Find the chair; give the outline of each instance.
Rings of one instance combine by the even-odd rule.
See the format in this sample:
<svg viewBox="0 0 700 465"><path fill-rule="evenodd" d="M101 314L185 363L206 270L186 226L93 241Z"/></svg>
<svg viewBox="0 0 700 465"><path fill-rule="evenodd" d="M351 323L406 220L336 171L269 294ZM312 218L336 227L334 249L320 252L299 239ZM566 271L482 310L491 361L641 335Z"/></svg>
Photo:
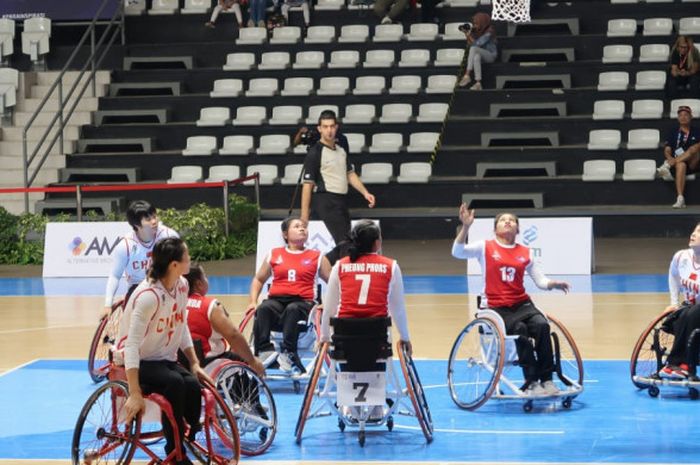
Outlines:
<svg viewBox="0 0 700 465"><path fill-rule="evenodd" d="M331 60L328 64L328 68L334 69L339 68L356 68L360 60L360 56L359 51L355 50L341 50L331 52Z"/></svg>
<svg viewBox="0 0 700 465"><path fill-rule="evenodd" d="M588 160L584 162L583 167L582 181L589 182L600 182L604 181L608 182L615 181L616 165L614 160L601 160Z"/></svg>
<svg viewBox="0 0 700 465"><path fill-rule="evenodd" d="M207 127L224 126L230 122L230 109L227 107L205 107L200 110L200 117L196 122L196 126L201 127Z"/></svg>
<svg viewBox="0 0 700 465"><path fill-rule="evenodd" d="M241 177L240 172L240 167L233 165L214 165L209 168L209 176L204 182L216 182L229 181L237 179Z"/></svg>
<svg viewBox="0 0 700 465"><path fill-rule="evenodd" d="M365 134L361 133L345 133L350 151L351 154L358 154L363 152L367 150L365 143Z"/></svg>
<svg viewBox="0 0 700 465"><path fill-rule="evenodd" d="M619 130L605 129L600 129L598 130L591 130L589 133L589 141L587 146L588 150L618 150L621 142L621 133Z"/></svg>
<svg viewBox="0 0 700 465"><path fill-rule="evenodd" d="M673 28L672 18L648 18L643 20L643 36L666 36L671 35Z"/></svg>
<svg viewBox="0 0 700 465"><path fill-rule="evenodd" d="M309 107L308 112L308 116L306 120L306 124L311 124L316 125L321 113L326 110L331 110L337 115L339 115L339 107L336 105L331 105L325 104L323 105L313 105Z"/></svg>
<svg viewBox="0 0 700 465"><path fill-rule="evenodd" d="M19 86L19 70L12 68L0 68L0 115L1 117L7 108L15 106L17 93Z"/></svg>
<svg viewBox="0 0 700 465"><path fill-rule="evenodd" d="M628 139L627 148L629 150L651 150L659 148L660 138L660 131L657 129L633 129L628 132Z"/></svg>
<svg viewBox="0 0 700 465"><path fill-rule="evenodd" d="M368 50L365 56L365 60L362 67L369 68L389 68L394 66L395 59L395 55L393 50Z"/></svg>
<svg viewBox="0 0 700 465"><path fill-rule="evenodd" d="M280 70L288 68L290 65L290 54L287 52L267 52L262 54L260 64L258 65L258 69L263 70ZM274 30L280 29L279 27Z"/></svg>
<svg viewBox="0 0 700 465"><path fill-rule="evenodd" d="M192 183L201 182L203 177L203 172L202 167L193 165L182 165L180 166L174 166L171 171L171 177L167 181L168 184L179 183Z"/></svg>
<svg viewBox="0 0 700 465"><path fill-rule="evenodd" d="M4 61L4 57L12 55L14 51L14 46L13 46L15 34L15 23L12 19L6 18L0 18L0 62Z"/></svg>
<svg viewBox="0 0 700 465"><path fill-rule="evenodd" d="M614 72L603 72L599 73L599 78L597 87L598 91L615 91L626 90L629 83L629 73L616 71Z"/></svg>
<svg viewBox="0 0 700 465"><path fill-rule="evenodd" d="M384 104L382 107L381 115L378 121L383 124L388 123L405 123L409 122L412 116L412 105L409 103L396 103L392 104Z"/></svg>
<svg viewBox="0 0 700 465"><path fill-rule="evenodd" d="M277 27L273 29L272 36L270 40L270 44L276 45L277 44L294 44L298 43L301 39L301 28L297 26L283 26L281 27Z"/></svg>
<svg viewBox="0 0 700 465"><path fill-rule="evenodd" d="M249 81L248 85L249 87L245 94L248 97L270 97L278 93L278 80L274 78L254 78Z"/></svg>
<svg viewBox="0 0 700 465"><path fill-rule="evenodd" d="M305 51L303 52L297 52L295 57L295 61L292 67L294 69L321 69L325 61L324 53L321 51Z"/></svg>
<svg viewBox="0 0 700 465"><path fill-rule="evenodd" d="M187 138L186 147L181 154L184 156L209 156L215 154L217 147L217 140L215 136L191 136Z"/></svg>
<svg viewBox="0 0 700 465"><path fill-rule="evenodd" d="M624 100L601 100L594 102L593 116L593 120L620 120L624 118L625 104Z"/></svg>
<svg viewBox="0 0 700 465"><path fill-rule="evenodd" d="M304 42L308 44L323 43L332 43L335 39L335 26L310 26L307 30L306 37ZM318 9L318 4L315 9L319 10Z"/></svg>
<svg viewBox="0 0 700 465"><path fill-rule="evenodd" d="M448 48L444 49L438 49L436 53L436 58L434 62L434 67L455 66L460 66L463 62L465 51L464 49L454 48Z"/></svg>
<svg viewBox="0 0 700 465"><path fill-rule="evenodd" d="M365 24L356 24L354 25L346 25L341 27L341 33L338 39L338 43L361 43L366 42L369 38L369 26Z"/></svg>
<svg viewBox="0 0 700 465"><path fill-rule="evenodd" d="M233 122L233 126L258 126L264 124L267 118L266 107L264 106L243 106L236 109L236 116Z"/></svg>
<svg viewBox="0 0 700 465"><path fill-rule="evenodd" d="M397 42L401 40L403 36L403 26L400 24L380 24L375 27L374 32L372 39L373 42Z"/></svg>
<svg viewBox="0 0 700 465"><path fill-rule="evenodd" d="M374 104L352 104L345 107L345 114L342 120L343 124L371 124L374 122L376 110Z"/></svg>
<svg viewBox="0 0 700 465"><path fill-rule="evenodd" d="M422 87L421 77L418 75L400 75L392 77L391 86L388 93L393 95L408 94L418 94Z"/></svg>
<svg viewBox="0 0 700 465"><path fill-rule="evenodd" d="M663 71L639 71L636 75L635 90L663 90L666 82L666 73Z"/></svg>
<svg viewBox="0 0 700 465"><path fill-rule="evenodd" d="M146 11L146 2L142 2L127 2L124 8L124 12L125 16L138 16L143 15Z"/></svg>
<svg viewBox="0 0 700 465"><path fill-rule="evenodd" d="M361 165L361 181L365 184L388 184L393 174L393 167L391 163L365 163Z"/></svg>
<svg viewBox="0 0 700 465"><path fill-rule="evenodd" d="M349 91L350 85L350 81L348 77L325 77L321 78L319 87L317 91L317 95L321 96L336 95L345 95Z"/></svg>
<svg viewBox="0 0 700 465"><path fill-rule="evenodd" d="M439 132L419 132L415 133L411 133L409 137L409 144L405 150L409 153L432 153L437 146L440 134Z"/></svg>
<svg viewBox="0 0 700 465"><path fill-rule="evenodd" d="M619 63L629 63L632 61L633 51L633 47L630 45L608 45L603 47L603 56L602 61L604 64Z"/></svg>
<svg viewBox="0 0 700 465"><path fill-rule="evenodd" d="M303 164L291 164L285 166L284 171L284 176L280 180L280 184L285 185L296 185L299 181L301 173L303 169Z"/></svg>
<svg viewBox="0 0 700 465"><path fill-rule="evenodd" d="M608 37L633 37L636 33L637 27L637 23L635 19L612 19L608 21L607 34Z"/></svg>
<svg viewBox="0 0 700 465"><path fill-rule="evenodd" d="M646 44L640 46L640 54L639 61L645 63L657 62L661 62L665 63L669 60L670 48L668 44Z"/></svg>
<svg viewBox="0 0 700 465"><path fill-rule="evenodd" d="M272 109L272 116L267 124L274 125L298 125L302 119L302 106L277 106Z"/></svg>
<svg viewBox="0 0 700 465"><path fill-rule="evenodd" d="M399 67L427 67L430 61L430 51L427 49L407 49L402 51L400 56L400 60L398 64Z"/></svg>
<svg viewBox="0 0 700 465"><path fill-rule="evenodd" d="M312 94L314 86L313 79L305 77L298 77L296 78L286 78L284 81L283 88L279 95L283 96L307 96Z"/></svg>
<svg viewBox="0 0 700 465"><path fill-rule="evenodd" d="M181 14L206 14L211 6L211 2L208 0L185 0L184 7L180 11Z"/></svg>
<svg viewBox="0 0 700 465"><path fill-rule="evenodd" d="M679 24L679 35L700 35L700 17L686 17L680 19Z"/></svg>
<svg viewBox="0 0 700 465"><path fill-rule="evenodd" d="M248 155L254 152L254 143L253 136L249 135L233 135L231 136L225 136L223 140L223 145L219 151L219 155Z"/></svg>
<svg viewBox="0 0 700 465"><path fill-rule="evenodd" d="M240 79L216 79L213 85L213 89L210 93L210 97L215 98L234 97L238 97L242 93L243 89L243 81Z"/></svg>
<svg viewBox="0 0 700 465"><path fill-rule="evenodd" d="M405 38L409 41L432 41L436 40L439 35L438 25L434 23L415 23L410 26L409 33Z"/></svg>
<svg viewBox="0 0 700 465"><path fill-rule="evenodd" d="M254 53L238 52L240 53L233 53L227 54L226 58L226 62L223 67L223 70L228 71L246 70L250 70L254 68L256 63L256 57Z"/></svg>
<svg viewBox="0 0 700 465"><path fill-rule="evenodd" d="M662 117L663 109L663 101L654 99L643 99L641 100L634 100L632 103L632 108L631 119L659 119Z"/></svg>
<svg viewBox="0 0 700 465"><path fill-rule="evenodd" d="M401 184L410 183L428 183L432 172L431 164L426 162L406 162L401 164L399 170L399 174L396 179L397 182Z"/></svg>
<svg viewBox="0 0 700 465"><path fill-rule="evenodd" d="M452 22L450 23L446 23L444 27L444 33L442 36L442 41L466 41L465 34L458 29L464 22Z"/></svg>
<svg viewBox="0 0 700 465"><path fill-rule="evenodd" d="M633 159L629 160L624 160L623 173L622 177L623 181L654 181L656 176L656 162L652 159Z"/></svg>
<svg viewBox="0 0 700 465"><path fill-rule="evenodd" d="M416 118L416 122L421 123L427 123L436 122L440 123L444 121L449 110L449 105L446 103L424 103L419 105L419 110Z"/></svg>
<svg viewBox="0 0 700 465"><path fill-rule="evenodd" d="M22 53L30 56L31 62L37 62L40 55L46 55L49 51L49 40L51 36L51 20L47 18L37 17L25 19L23 25L23 31L21 35L22 47Z"/></svg>
<svg viewBox="0 0 700 465"><path fill-rule="evenodd" d="M290 136L282 134L272 134L270 135L264 135L260 137L259 145L256 153L259 155L284 155L289 151L290 143Z"/></svg>
<svg viewBox="0 0 700 465"><path fill-rule="evenodd" d="M239 29L239 37L235 40L236 45L258 45L267 42L267 29L264 27L247 27L245 28Z"/></svg>
<svg viewBox="0 0 700 465"><path fill-rule="evenodd" d="M687 99L676 99L672 100L670 104L670 108L669 117L673 119L677 118L677 111L680 106L689 106L694 116L700 114L700 99L695 99L689 98Z"/></svg>
<svg viewBox="0 0 700 465"><path fill-rule="evenodd" d="M396 153L402 151L403 137L401 133L380 133L372 135L372 143L368 150L371 153Z"/></svg>
<svg viewBox="0 0 700 465"><path fill-rule="evenodd" d="M247 167L246 172L246 176L250 176L257 172L260 175L259 180L259 185L272 185L276 181L278 174L278 169L276 165L266 164L255 164ZM251 186L255 184L254 180L250 180L243 183L244 185Z"/></svg>
<svg viewBox="0 0 700 465"><path fill-rule="evenodd" d="M355 87L352 91L353 95L379 95L383 93L385 88L385 78L382 76L361 76L356 78Z"/></svg>
<svg viewBox="0 0 700 465"><path fill-rule="evenodd" d="M425 90L426 94L452 93L454 89L457 82L457 77L453 75L433 75L428 77L428 84Z"/></svg>
<svg viewBox="0 0 700 465"><path fill-rule="evenodd" d="M152 0L152 6L150 10L148 10L148 15L172 15L179 11L179 0Z"/></svg>
<svg viewBox="0 0 700 465"><path fill-rule="evenodd" d="M315 10L320 11L338 11L345 8L345 0L319 0L314 7Z"/></svg>

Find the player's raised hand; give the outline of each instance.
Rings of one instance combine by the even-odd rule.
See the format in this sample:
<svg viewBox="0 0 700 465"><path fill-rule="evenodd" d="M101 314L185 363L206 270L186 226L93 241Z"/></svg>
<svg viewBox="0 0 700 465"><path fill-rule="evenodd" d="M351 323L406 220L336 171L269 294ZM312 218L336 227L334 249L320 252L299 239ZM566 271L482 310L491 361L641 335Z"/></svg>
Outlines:
<svg viewBox="0 0 700 465"><path fill-rule="evenodd" d="M465 227L469 227L473 224L475 216L475 209L468 209L466 203L462 203L459 212L459 216L460 220Z"/></svg>

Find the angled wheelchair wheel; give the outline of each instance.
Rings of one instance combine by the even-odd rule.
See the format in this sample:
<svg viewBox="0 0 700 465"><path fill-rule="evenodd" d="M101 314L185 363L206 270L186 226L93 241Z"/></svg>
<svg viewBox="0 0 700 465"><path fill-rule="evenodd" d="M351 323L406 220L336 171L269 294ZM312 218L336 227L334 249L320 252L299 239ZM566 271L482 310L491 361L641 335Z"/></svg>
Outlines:
<svg viewBox="0 0 700 465"><path fill-rule="evenodd" d="M261 454L267 450L274 440L277 428L277 415L276 408L272 394L266 383L247 365L237 362L230 362L221 367L216 378L217 389L221 396L229 407L237 423L241 446L241 454L250 456Z"/></svg>
<svg viewBox="0 0 700 465"><path fill-rule="evenodd" d="M124 405L128 396L128 389L125 383L119 382L108 382L100 387L88 398L79 415L74 431L71 450L72 465L94 465L101 464L116 465L129 463L135 452L134 441L138 438L140 430L140 417L127 424L124 420L126 416Z"/></svg>
<svg viewBox="0 0 700 465"><path fill-rule="evenodd" d="M112 310L109 315L101 319L91 341L88 358L88 373L95 384L106 380L106 368L109 362L110 349L113 345L117 336L119 329L119 323L122 313L123 305L123 301L120 301L112 306Z"/></svg>
<svg viewBox="0 0 700 465"><path fill-rule="evenodd" d="M239 325L238 329L248 342L251 347L253 346L253 327L256 313L256 309L253 309L246 312L243 317Z"/></svg>
<svg viewBox="0 0 700 465"><path fill-rule="evenodd" d="M207 383L203 383L202 393L203 401L203 413L201 423L202 429L196 433L193 441L187 439L185 442L190 451L203 463L221 465L235 464L239 462L241 452L239 435L236 420L225 402L214 387Z"/></svg>
<svg viewBox="0 0 700 465"><path fill-rule="evenodd" d="M477 409L489 399L499 382L504 363L505 345L504 337L497 323L489 317L479 317L470 322L459 334L453 345L448 362L448 384L451 396L456 405L463 409L473 410Z"/></svg>
<svg viewBox="0 0 700 465"><path fill-rule="evenodd" d="M295 429L296 444L301 444L304 427L312 405L315 392L318 385L319 378L323 370L323 365L325 361L329 343L323 343L320 348L311 373L310 372L309 381L307 385Z"/></svg>
<svg viewBox="0 0 700 465"><path fill-rule="evenodd" d="M411 356L406 351L406 349L399 340L397 343L397 350L399 354L399 359L406 384L407 390L414 408L415 414L427 442L431 443L433 438L434 428L432 418L426 396L413 360ZM393 418L391 424L387 420L387 427L391 430L393 427Z"/></svg>
<svg viewBox="0 0 700 465"><path fill-rule="evenodd" d="M556 348L555 352L557 367L557 374L564 385L569 386L575 384L578 386L583 386L584 372L583 361L577 346L573 338L570 333L562 323L554 317L547 315L550 325L550 333Z"/></svg>
<svg viewBox="0 0 700 465"><path fill-rule="evenodd" d="M674 336L661 328L665 320L674 310L664 312L656 317L645 329L641 334L635 345L631 356L630 365L630 374L632 382L637 388L642 389L649 387L649 385L635 381L635 377L648 378L656 376L659 370L665 365L666 359L672 347L674 340Z"/></svg>

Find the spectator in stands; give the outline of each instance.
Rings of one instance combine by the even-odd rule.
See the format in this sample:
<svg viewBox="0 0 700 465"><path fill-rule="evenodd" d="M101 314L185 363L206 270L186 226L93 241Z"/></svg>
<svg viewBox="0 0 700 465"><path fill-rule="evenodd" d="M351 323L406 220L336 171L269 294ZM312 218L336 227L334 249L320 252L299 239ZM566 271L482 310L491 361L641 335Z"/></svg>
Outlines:
<svg viewBox="0 0 700 465"><path fill-rule="evenodd" d="M243 27L243 22L241 8L238 0L219 0L213 11L210 19L205 25L206 27L211 28L215 28L215 23L218 17L221 12L233 12L236 17L237 25L238 23L239 28Z"/></svg>
<svg viewBox="0 0 700 465"><path fill-rule="evenodd" d="M289 24L289 12L292 7L301 7L304 21L304 27L307 28L310 26L310 11L309 2L306 0L283 0L281 7L281 13L283 16L287 25Z"/></svg>
<svg viewBox="0 0 700 465"><path fill-rule="evenodd" d="M381 19L381 24L391 24L398 21L395 20L409 7L410 0L376 0L374 4L374 11L377 17Z"/></svg>
<svg viewBox="0 0 700 465"><path fill-rule="evenodd" d="M266 15L267 0L249 0L249 19L247 23L247 27L266 27L265 19Z"/></svg>
<svg viewBox="0 0 700 465"><path fill-rule="evenodd" d="M677 199L672 208L684 208L686 205L684 197L685 181L686 175L697 171L700 166L700 129L691 126L692 112L690 106L681 106L677 109L679 126L668 133L665 143L664 150L665 161L657 170L660 177L665 180L673 180L674 176L671 174L671 170L675 170L675 179L677 194Z"/></svg>
<svg viewBox="0 0 700 465"><path fill-rule="evenodd" d="M474 15L470 27L459 27L465 34L469 48L466 72L459 83L459 87L467 87L472 81L470 74L474 71L474 83L471 87L472 90L481 90L482 68L482 62L493 63L497 56L497 43L495 29L492 24L490 15L482 12Z"/></svg>
<svg viewBox="0 0 700 465"><path fill-rule="evenodd" d="M679 89L684 89L689 88L692 98L696 98L700 97L700 53L694 46L692 38L685 36L679 36L674 44L671 52L669 76L667 82L667 95L669 99L677 98Z"/></svg>
<svg viewBox="0 0 700 465"><path fill-rule="evenodd" d="M439 20L436 14L436 6L439 0L421 0L421 21L425 23L434 23L439 24Z"/></svg>

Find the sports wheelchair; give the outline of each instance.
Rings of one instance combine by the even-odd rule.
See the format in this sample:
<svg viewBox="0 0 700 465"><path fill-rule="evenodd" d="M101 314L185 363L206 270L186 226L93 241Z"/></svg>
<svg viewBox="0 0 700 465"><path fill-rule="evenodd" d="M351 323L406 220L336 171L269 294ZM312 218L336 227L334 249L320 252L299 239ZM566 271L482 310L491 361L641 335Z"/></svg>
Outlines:
<svg viewBox="0 0 700 465"><path fill-rule="evenodd" d="M362 447L365 443L365 428L385 425L390 432L394 426L394 415L404 415L416 418L428 443L433 439L433 424L428 404L413 361L402 344L398 342L397 347L404 385L400 382L392 360L392 350L389 338L390 318L331 318L331 324L334 330L331 343L326 342L321 345L307 385L295 430L296 442L300 445L306 421L312 418L334 415L338 418L338 427L343 432L347 426L359 428L358 441ZM320 379L324 371L325 377Z"/></svg>
<svg viewBox="0 0 700 465"><path fill-rule="evenodd" d="M126 301L123 299L114 303L109 314L101 319L98 325L91 341L88 358L88 371L90 376L94 383L100 383L106 379L109 367L111 350L115 344L115 340L119 331L119 324L125 307Z"/></svg>
<svg viewBox="0 0 700 465"><path fill-rule="evenodd" d="M478 311L475 318L458 335L452 347L448 363L448 384L451 396L456 405L466 410L476 410L492 397L496 399L522 399L524 411L531 412L535 401L553 401L561 399L563 408L570 408L573 400L583 391L583 362L575 342L566 328L556 319L549 315L545 315L549 322L555 362L555 371L558 379L553 380L561 392L552 396L532 396L523 390L524 381L522 371L519 366L515 340L519 336L505 335L505 326L501 317L493 310L486 309Z"/></svg>
<svg viewBox="0 0 700 465"><path fill-rule="evenodd" d="M110 463L129 464L132 459L145 460L149 465L162 464L172 464L183 459L177 426L169 402L160 394L145 395L146 410L127 423L125 405L128 395L128 387L124 368L109 364L107 372L109 381L98 388L88 399L81 411L74 430L71 452L72 465L95 465L99 463ZM189 439L190 431L183 435L186 449L201 463L221 465L236 465L240 458L240 444L236 421L228 407L215 388L205 383L202 388L202 404L201 430ZM175 449L163 459L149 447L162 440L161 411L165 414L175 433L176 440Z"/></svg>
<svg viewBox="0 0 700 465"><path fill-rule="evenodd" d="M652 397L659 397L661 387L673 388L683 390L687 389L689 397L694 400L700 398L700 382L686 379L678 380L661 378L658 373L666 364L668 355L674 343L673 324L683 309L675 310L666 310L659 315L644 329L635 345L631 356L630 367L630 374L632 382L638 389L647 389L647 393ZM700 334L693 332L691 338L696 339ZM697 339L694 344L700 343Z"/></svg>

